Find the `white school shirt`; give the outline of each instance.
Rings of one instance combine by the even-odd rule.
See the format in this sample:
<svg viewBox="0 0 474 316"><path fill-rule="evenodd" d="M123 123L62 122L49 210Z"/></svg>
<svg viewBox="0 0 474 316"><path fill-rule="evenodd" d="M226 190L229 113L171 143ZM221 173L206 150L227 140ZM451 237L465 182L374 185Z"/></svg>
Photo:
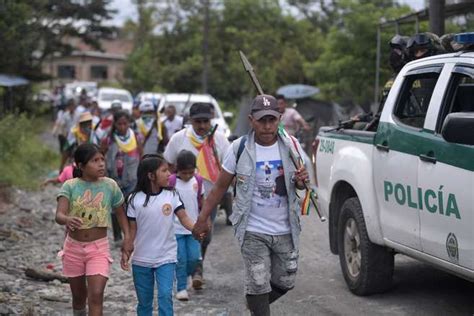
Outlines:
<svg viewBox="0 0 474 316"><path fill-rule="evenodd" d="M175 188L183 202L186 212L189 218L191 218L192 222L195 223L197 219L199 214L198 201L198 183L197 178L193 176L190 180L186 182L177 177L176 182ZM175 216L175 233L189 235L193 233L182 226L178 218ZM202 188L201 194L205 193L204 192L204 188Z"/></svg>
<svg viewBox="0 0 474 316"><path fill-rule="evenodd" d="M284 178L284 172L278 142L276 142L272 145L268 146L262 146L256 143L256 170L254 191L252 195L252 203L246 230L248 231L272 235L280 235L289 234L291 230L289 222L288 199ZM225 156L223 163L223 169L231 174L235 174L236 170L236 157L231 145Z"/></svg>
<svg viewBox="0 0 474 316"><path fill-rule="evenodd" d="M173 263L177 261L177 244L175 236L174 221L174 214L185 207L176 191L163 189L158 193L150 196L147 206L143 206L146 196L143 192L138 192L127 208L127 215L130 220L136 220L137 230L134 242L134 250L132 258L132 264L141 266L154 268L167 263Z"/></svg>

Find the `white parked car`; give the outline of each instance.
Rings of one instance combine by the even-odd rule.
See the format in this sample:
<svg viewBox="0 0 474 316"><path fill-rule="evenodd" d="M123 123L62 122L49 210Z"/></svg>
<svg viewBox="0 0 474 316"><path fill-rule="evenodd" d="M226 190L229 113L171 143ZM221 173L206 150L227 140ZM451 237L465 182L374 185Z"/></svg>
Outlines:
<svg viewBox="0 0 474 316"><path fill-rule="evenodd" d="M89 98L91 98L96 95L97 91L97 82L87 81L73 81L75 82L68 83L65 85L64 90L65 94L68 99L73 98L78 99L83 89L85 89Z"/></svg>
<svg viewBox="0 0 474 316"><path fill-rule="evenodd" d="M141 92L136 95L135 100L141 103L142 102L147 101L151 102L155 105L159 105L164 94L152 92Z"/></svg>
<svg viewBox="0 0 474 316"><path fill-rule="evenodd" d="M111 103L115 100L119 100L122 104L122 109L127 111L131 114L133 104L133 100L132 96L130 92L124 89L110 88L105 87L98 90L97 99L98 105L101 110L107 110L111 108Z"/></svg>
<svg viewBox="0 0 474 316"><path fill-rule="evenodd" d="M212 105L215 111L215 116L211 122L213 125L218 124L218 130L222 132L227 137L231 136L231 132L218 103L215 98L210 95L203 94L172 93L174 94L164 94L159 104L158 109L161 113L166 107L166 106L171 104L175 106L177 114L183 116L186 122L189 116L189 110L192 104L197 103L208 103ZM224 113L227 115L229 113Z"/></svg>

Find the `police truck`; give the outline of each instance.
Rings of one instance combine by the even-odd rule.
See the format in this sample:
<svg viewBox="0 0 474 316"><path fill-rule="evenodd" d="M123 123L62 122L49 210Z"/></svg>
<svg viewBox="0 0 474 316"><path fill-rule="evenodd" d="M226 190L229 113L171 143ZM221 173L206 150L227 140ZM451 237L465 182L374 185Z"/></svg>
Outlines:
<svg viewBox="0 0 474 316"><path fill-rule="evenodd" d="M342 273L350 290L357 295L368 295L390 289L394 267L394 255L399 253L421 260L438 268L474 282L474 53L465 51L434 56L410 62L402 69L396 78L386 100L376 130L371 131L326 127L321 128L315 142L313 156L319 207L329 217L329 241L331 252L339 256Z"/></svg>

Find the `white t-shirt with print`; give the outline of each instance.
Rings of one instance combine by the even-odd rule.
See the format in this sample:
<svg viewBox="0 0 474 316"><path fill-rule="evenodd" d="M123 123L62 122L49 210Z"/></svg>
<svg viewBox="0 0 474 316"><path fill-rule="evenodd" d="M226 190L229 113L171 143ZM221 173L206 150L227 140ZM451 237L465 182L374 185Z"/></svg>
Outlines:
<svg viewBox="0 0 474 316"><path fill-rule="evenodd" d="M134 250L132 258L132 264L147 267L156 267L168 263L173 263L177 261L177 244L175 236L174 220L175 212L185 207L176 191L167 190L162 190L161 192L150 196L147 206L143 206L147 196L142 192L137 193L127 209L127 215L130 220L136 220L137 230L134 242Z"/></svg>
<svg viewBox="0 0 474 316"><path fill-rule="evenodd" d="M254 191L252 197L252 204L247 227L247 231L255 232L272 235L282 235L290 233L288 202L283 167L278 145L277 141L273 145L267 146L263 146L256 144L256 175ZM236 168L236 157L231 146L227 152L223 162L223 168L231 174L235 174Z"/></svg>
<svg viewBox="0 0 474 316"><path fill-rule="evenodd" d="M167 162L175 165L177 160L177 156L181 150L187 150L192 152L197 158L198 151L191 142L187 135L188 131L194 133L192 126L190 126L177 132L172 136L164 151L163 155ZM214 135L214 139L216 147L218 157L220 162L222 162L225 154L230 145L230 144L225 135L218 131L216 131ZM206 194L207 195L210 191L213 185L214 184L204 178L203 183Z"/></svg>
<svg viewBox="0 0 474 316"><path fill-rule="evenodd" d="M176 191L178 192L186 210L188 216L195 223L197 219L199 214L198 201L198 183L197 178L193 176L190 180L186 182L177 177L175 187ZM183 234L190 235L192 232L183 227L178 218L175 216L175 234ZM205 193L204 192L204 188L201 189L201 194Z"/></svg>

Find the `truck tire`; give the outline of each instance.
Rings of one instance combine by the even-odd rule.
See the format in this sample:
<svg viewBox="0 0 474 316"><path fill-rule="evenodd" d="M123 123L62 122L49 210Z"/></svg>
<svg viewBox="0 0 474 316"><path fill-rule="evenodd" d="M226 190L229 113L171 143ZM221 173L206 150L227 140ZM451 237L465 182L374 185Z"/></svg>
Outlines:
<svg viewBox="0 0 474 316"><path fill-rule="evenodd" d="M394 267L394 254L384 247L374 244L369 240L361 206L358 198L353 197L348 199L342 204L338 225L338 244L340 264L346 282L351 292L357 295L363 296L386 291L391 287Z"/></svg>

